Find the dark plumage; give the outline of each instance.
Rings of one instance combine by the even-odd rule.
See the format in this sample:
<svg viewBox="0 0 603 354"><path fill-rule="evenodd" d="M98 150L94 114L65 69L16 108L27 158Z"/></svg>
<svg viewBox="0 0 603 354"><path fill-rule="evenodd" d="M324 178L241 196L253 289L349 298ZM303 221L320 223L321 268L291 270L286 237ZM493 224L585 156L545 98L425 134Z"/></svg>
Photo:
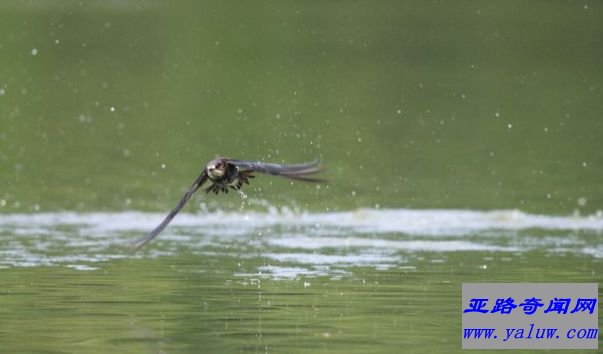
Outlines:
<svg viewBox="0 0 603 354"><path fill-rule="evenodd" d="M311 182L320 182L324 180L312 176L322 170L318 160L308 163L285 165L224 158L218 158L209 162L191 186L176 205L159 225L144 237L134 242L133 246L136 251L152 240L166 227L192 196L207 180L213 182L209 187L205 188L206 193L212 192L218 195L220 192L227 193L230 188L238 190L245 184L249 184L249 179L256 177L251 174L255 172L289 178L290 179Z"/></svg>

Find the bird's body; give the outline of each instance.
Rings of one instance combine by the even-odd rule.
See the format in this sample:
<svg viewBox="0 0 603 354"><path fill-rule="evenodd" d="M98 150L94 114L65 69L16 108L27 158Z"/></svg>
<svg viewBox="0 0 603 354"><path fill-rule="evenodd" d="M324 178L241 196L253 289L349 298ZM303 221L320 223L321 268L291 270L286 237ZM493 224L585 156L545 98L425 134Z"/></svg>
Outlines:
<svg viewBox="0 0 603 354"><path fill-rule="evenodd" d="M319 182L323 180L311 176L323 170L319 167L319 160L309 163L286 165L250 161L225 158L216 158L208 163L198 177L173 209L157 227L144 237L136 241L133 245L135 249L139 249L158 235L169 223L198 189L208 180L213 183L204 190L208 193L212 192L218 195L220 192L228 193L229 188L239 190L245 184L249 184L249 179L254 178L252 173L256 172L289 178L290 179L311 182Z"/></svg>
<svg viewBox="0 0 603 354"><path fill-rule="evenodd" d="M205 170L209 180L214 183L205 189L207 193L211 192L218 194L221 192L228 193L229 187L238 191L244 184L249 184L249 178L253 178L256 177L250 174L254 171L240 171L238 166L230 162L226 159L220 158L211 161L207 164Z"/></svg>

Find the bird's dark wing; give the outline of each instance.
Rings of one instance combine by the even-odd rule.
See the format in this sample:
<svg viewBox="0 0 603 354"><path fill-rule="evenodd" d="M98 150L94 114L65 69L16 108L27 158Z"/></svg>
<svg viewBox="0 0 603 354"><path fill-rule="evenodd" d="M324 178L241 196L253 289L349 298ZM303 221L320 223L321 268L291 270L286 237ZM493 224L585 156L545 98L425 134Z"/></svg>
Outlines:
<svg viewBox="0 0 603 354"><path fill-rule="evenodd" d="M139 249L152 240L161 232L162 232L175 216L184 206L194 193L198 189L206 182L208 178L207 174L205 169L189 188L177 204L157 227L150 232L144 237L137 240L132 244L135 251Z"/></svg>
<svg viewBox="0 0 603 354"><path fill-rule="evenodd" d="M323 170L319 165L321 161L317 160L312 162L299 164L290 164L286 165L271 163L265 163L257 161L253 161L230 159L226 159L227 163L232 164L240 168L254 171L266 174L280 176L297 180L313 182L320 182L325 180L311 176Z"/></svg>

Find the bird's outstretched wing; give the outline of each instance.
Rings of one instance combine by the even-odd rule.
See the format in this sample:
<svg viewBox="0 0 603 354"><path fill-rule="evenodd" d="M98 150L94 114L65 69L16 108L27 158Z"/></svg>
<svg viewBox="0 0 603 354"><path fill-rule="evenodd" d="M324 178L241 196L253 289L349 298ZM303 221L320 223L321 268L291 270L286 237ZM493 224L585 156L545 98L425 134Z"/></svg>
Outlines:
<svg viewBox="0 0 603 354"><path fill-rule="evenodd" d="M189 188L177 204L157 227L150 232L144 237L137 240L131 245L136 251L152 240L168 225L175 216L184 206L196 191L198 189L206 182L208 178L207 174L204 169L199 176Z"/></svg>
<svg viewBox="0 0 603 354"><path fill-rule="evenodd" d="M251 173L256 172L288 178L296 180L311 182L322 182L325 180L312 176L322 170L319 159L309 163L284 165L272 163L265 163L257 161L252 161L221 158L216 160L224 161L225 163L243 170L237 175L239 183L249 183L247 179L252 177ZM133 249L136 251L155 238L158 234L162 232L176 215L184 206L196 191L209 179L207 166L189 188L177 204L157 227L142 238L139 239L132 244ZM237 188L223 182L219 182L212 178L214 185L226 188L229 186L236 189L240 188L240 184ZM212 167L215 160L212 160ZM229 179L228 183L232 182Z"/></svg>
<svg viewBox="0 0 603 354"><path fill-rule="evenodd" d="M291 179L312 182L322 182L325 180L318 178L311 176L322 171L319 159L309 163L282 165L284 164L266 163L254 161L231 159L226 159L227 163L232 164L240 168L266 174L285 177Z"/></svg>

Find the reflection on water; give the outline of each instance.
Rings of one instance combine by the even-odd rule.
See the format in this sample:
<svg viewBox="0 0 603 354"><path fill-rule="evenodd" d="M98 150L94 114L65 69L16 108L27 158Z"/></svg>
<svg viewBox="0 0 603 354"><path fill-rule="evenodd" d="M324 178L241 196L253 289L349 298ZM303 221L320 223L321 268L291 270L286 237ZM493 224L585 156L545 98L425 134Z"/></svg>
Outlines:
<svg viewBox="0 0 603 354"><path fill-rule="evenodd" d="M462 282L530 281L541 282L594 281L600 274L603 252L599 241L603 226L602 215L568 217L531 215L517 211L401 210L362 210L338 213L294 213L285 211L181 214L159 239L138 253L129 253L129 243L154 226L164 215L156 213L57 213L0 215L0 276L0 343L7 352L62 352L101 353L109 351L140 353L296 352L313 353L393 353L404 349L418 353L460 352L460 287Z"/></svg>

